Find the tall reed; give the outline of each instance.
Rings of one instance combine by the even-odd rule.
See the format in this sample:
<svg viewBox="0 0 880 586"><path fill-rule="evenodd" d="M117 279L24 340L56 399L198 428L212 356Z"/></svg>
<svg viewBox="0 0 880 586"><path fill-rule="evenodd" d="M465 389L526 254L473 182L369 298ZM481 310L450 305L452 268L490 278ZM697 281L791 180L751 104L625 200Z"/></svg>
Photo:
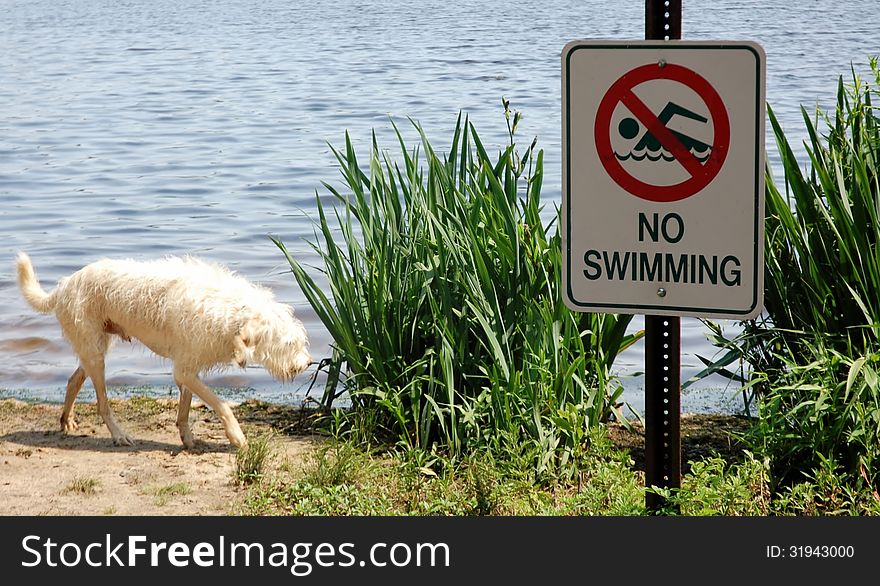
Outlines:
<svg viewBox="0 0 880 586"><path fill-rule="evenodd" d="M370 153L362 164L347 133L344 150L334 150L343 177L344 191L325 183L337 204L331 207L318 197L317 235L312 245L322 260L330 291L321 291L307 269L278 241L302 290L333 338L335 364L344 372L344 388L349 391L357 421L366 421L408 446L427 449L436 444L455 454L479 445L518 451L531 460L539 471L549 471L569 463L587 437L587 429L619 413L621 389L608 374L617 354L639 337L625 333L630 317L573 313L562 304L560 291L561 245L556 221L545 226L540 215L544 157L534 141L522 152L516 147L515 132L521 116L504 104L510 142L492 159L469 121L459 116L447 154L438 153L417 123L413 123L421 139L410 148L396 125L397 159L379 148L374 134ZM325 392L325 407L330 404L337 391Z"/></svg>
<svg viewBox="0 0 880 586"><path fill-rule="evenodd" d="M853 73L854 84L847 88L841 79L838 84L837 105L834 113L823 118L828 127L828 134L821 134L817 124L803 108L802 113L809 139L805 146L810 165L808 172L802 170L778 120L769 108L770 119L777 143L785 176L785 193L781 192L768 170L766 230L767 234L765 306L773 327L791 342L803 331L808 341L815 335L821 335L832 349L861 352L878 341L877 325L880 321L880 150L880 118L872 102L880 87L880 74L876 61L871 61L875 85L865 84Z"/></svg>
<svg viewBox="0 0 880 586"><path fill-rule="evenodd" d="M814 341L821 338L823 347L848 355L869 352L878 342L880 318L880 141L880 117L873 103L880 89L880 71L875 60L870 61L874 84L866 83L854 73L851 87L838 80L837 104L833 114L818 112L814 117L801 108L808 139L804 145L809 164L803 169L772 108L767 109L784 173L783 185L777 184L769 164L766 171L765 312L759 319L743 322L743 333L734 340L725 339L717 325L709 322L713 343L727 351L698 376L721 372L740 381L744 380L725 368L740 359L764 374L784 368L792 358L803 364L811 359Z"/></svg>
<svg viewBox="0 0 880 586"><path fill-rule="evenodd" d="M857 484L865 483L873 489L880 488L880 388L877 368L880 319L880 115L873 103L880 90L880 71L875 60L871 60L873 83L866 83L853 72L852 86L839 81L835 111L813 118L802 108L808 139L805 144L809 165L803 170L772 108L768 110L784 173L784 188L777 185L768 167L766 186L766 240L765 319L746 323L743 334L735 341L718 339L717 344L727 348L727 354L708 368L718 370L738 356L752 365L750 385L762 390L758 423L751 437L753 448L769 456L776 482L794 481L832 463L843 477Z"/></svg>

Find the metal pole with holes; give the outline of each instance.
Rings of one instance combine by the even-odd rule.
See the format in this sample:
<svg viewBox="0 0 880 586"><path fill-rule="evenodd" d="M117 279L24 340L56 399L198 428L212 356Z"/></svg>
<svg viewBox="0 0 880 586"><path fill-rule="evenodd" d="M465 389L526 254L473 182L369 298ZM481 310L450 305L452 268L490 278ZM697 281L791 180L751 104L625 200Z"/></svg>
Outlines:
<svg viewBox="0 0 880 586"><path fill-rule="evenodd" d="M645 483L647 487L679 488L681 484L680 384L680 318L676 316L661 316L645 315ZM646 0L646 40L669 40L681 38L681 0ZM653 493L646 493L646 507L655 511L664 505L664 499Z"/></svg>

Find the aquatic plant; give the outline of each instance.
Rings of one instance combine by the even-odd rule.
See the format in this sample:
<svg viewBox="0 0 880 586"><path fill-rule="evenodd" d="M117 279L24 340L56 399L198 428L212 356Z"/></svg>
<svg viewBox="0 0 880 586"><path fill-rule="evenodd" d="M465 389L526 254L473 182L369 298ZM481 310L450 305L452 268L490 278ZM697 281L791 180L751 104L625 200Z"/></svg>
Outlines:
<svg viewBox="0 0 880 586"><path fill-rule="evenodd" d="M810 164L808 174L802 170L778 120L769 108L770 118L783 166L785 194L781 192L768 169L766 186L767 210L766 276L765 305L772 326L793 343L799 331L806 334L808 340L815 334L822 335L828 346L840 350L862 350L878 342L877 325L880 321L880 150L880 118L871 100L880 90L880 74L875 60L871 63L876 85L865 83L853 72L853 86L848 87L839 79L836 108L833 114L821 116L829 128L827 134L821 135L817 123L801 108L809 140L805 145Z"/></svg>
<svg viewBox="0 0 880 586"><path fill-rule="evenodd" d="M557 222L542 222L540 200L543 175L543 151L536 149L536 140L520 153L514 137L521 115L504 104L510 142L492 159L469 120L459 115L448 151L440 155L416 122L412 122L421 140L409 148L397 126L393 126L399 145L398 160L379 148L374 134L367 161L362 165L347 133L343 150L335 149L346 191L324 184L336 201L332 208L318 197L317 235L312 245L323 262L330 294L320 289L308 270L276 239L312 307L333 337L334 363L351 398L353 417L341 418L349 423L370 421L371 432L389 435L405 445L425 449L439 445L455 455L478 445L527 452L540 472L566 465L585 441L587 429L619 413L621 388L609 374L617 354L640 336L625 333L631 317L574 313L563 305L560 291L561 245ZM322 402L328 408L339 392L332 375Z"/></svg>
<svg viewBox="0 0 880 586"><path fill-rule="evenodd" d="M876 365L880 348L880 115L873 103L880 90L880 73L876 60L871 60L873 83L865 82L854 72L851 86L839 79L835 112L813 117L802 107L808 140L805 144L809 165L803 170L772 108L767 108L782 163L784 186L778 186L768 165L766 179L765 316L743 324L743 333L732 341L723 337L713 324L713 342L727 351L704 372L723 372L760 391L758 424L750 437L753 449L769 457L774 485L798 481L833 462L842 476L857 485L880 488L880 387ZM737 361L750 365L750 372L738 376L725 368Z"/></svg>

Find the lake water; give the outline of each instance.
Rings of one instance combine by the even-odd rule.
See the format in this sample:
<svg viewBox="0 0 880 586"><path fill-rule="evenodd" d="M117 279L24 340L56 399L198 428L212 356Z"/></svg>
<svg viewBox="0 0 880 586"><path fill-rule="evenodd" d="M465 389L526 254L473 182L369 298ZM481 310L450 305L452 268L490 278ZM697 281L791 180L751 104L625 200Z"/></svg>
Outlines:
<svg viewBox="0 0 880 586"><path fill-rule="evenodd" d="M273 288L280 299L293 305L309 330L314 356L329 355L330 338L304 299L268 234L280 235L294 253L309 262L315 192L325 194L321 181L339 182L329 143L341 145L347 129L357 144L366 145L372 128L390 148L390 118L407 128L406 117L418 120L438 145L445 145L459 110L468 113L487 144L502 145L506 129L500 102L504 95L524 114L520 135L527 140L536 135L545 150L545 209L560 201L560 51L572 39L642 39L644 2L559 1L509 3L491 0L461 6L444 1L318 0L303 4L280 1L54 0L0 1L0 264L0 387L6 395L57 401L76 362L53 318L35 314L21 298L14 280L14 252L28 251L45 287L89 262L107 256L143 259L169 254L194 254L226 264L253 280ZM767 99L794 138L804 137L798 107L832 104L838 75L865 69L868 57L879 52L880 11L875 0L789 2L786 1L685 1L682 36L687 39L756 40L767 52ZM173 394L170 366L139 346L117 344L107 362L111 385L142 387L155 394ZM255 397L286 402L300 399L308 379L280 386L259 369L208 377L231 398ZM684 410L736 410L739 396L716 379L683 397ZM713 355L699 321L685 318L682 331L683 379L700 369L695 354ZM626 373L642 370L641 344L621 355L619 366ZM626 378L628 400L640 404L639 378Z"/></svg>

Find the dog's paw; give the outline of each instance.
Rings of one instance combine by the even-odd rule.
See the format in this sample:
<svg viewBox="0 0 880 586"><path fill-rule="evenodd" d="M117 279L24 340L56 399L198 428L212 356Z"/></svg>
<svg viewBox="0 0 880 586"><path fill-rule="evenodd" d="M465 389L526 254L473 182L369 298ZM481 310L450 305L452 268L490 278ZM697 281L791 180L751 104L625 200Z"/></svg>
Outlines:
<svg viewBox="0 0 880 586"><path fill-rule="evenodd" d="M181 433L180 435L181 441L185 449L190 450L194 449L195 443L192 434L190 433L185 434Z"/></svg>
<svg viewBox="0 0 880 586"><path fill-rule="evenodd" d="M78 428L78 424L72 416L66 420L62 420L61 424L62 430L66 433L71 433L75 432Z"/></svg>
<svg viewBox="0 0 880 586"><path fill-rule="evenodd" d="M134 439L130 436L124 433L113 437L113 441L114 445L121 446L134 446Z"/></svg>
<svg viewBox="0 0 880 586"><path fill-rule="evenodd" d="M246 438L243 433L238 429L236 434L236 432L231 433L227 431L227 436L231 444L235 447L239 449L247 449L247 442Z"/></svg>

